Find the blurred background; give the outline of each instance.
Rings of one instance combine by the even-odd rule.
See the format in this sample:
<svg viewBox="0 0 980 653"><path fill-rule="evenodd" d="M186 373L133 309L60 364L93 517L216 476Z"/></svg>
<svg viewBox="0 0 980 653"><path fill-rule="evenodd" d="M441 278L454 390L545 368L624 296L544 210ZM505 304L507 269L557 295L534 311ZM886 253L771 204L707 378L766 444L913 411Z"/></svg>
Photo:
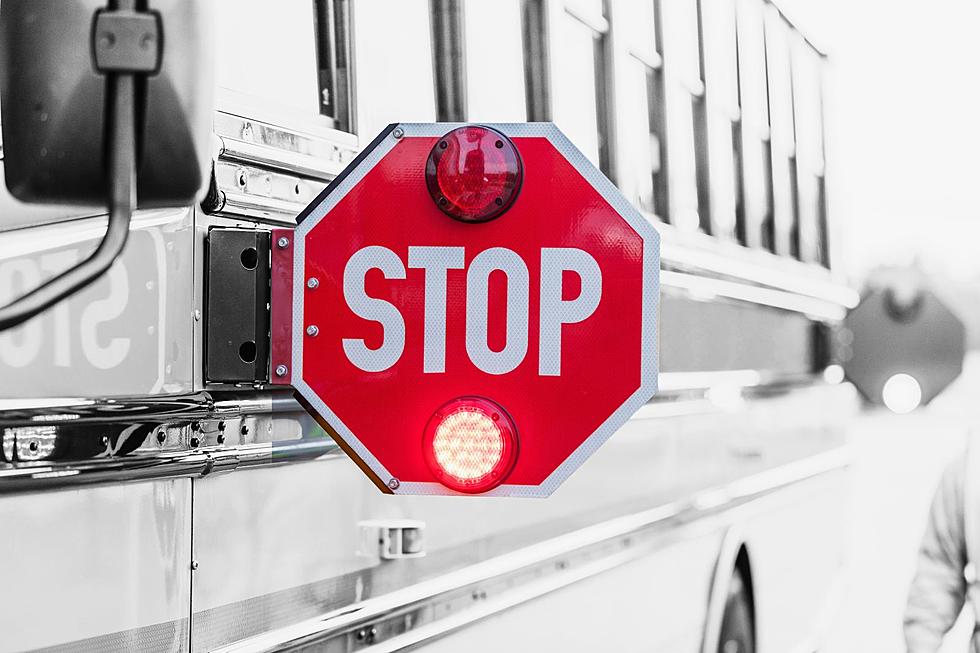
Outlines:
<svg viewBox="0 0 980 653"><path fill-rule="evenodd" d="M975 37L980 5L952 0L923 3L905 1L785 0L779 4L829 53L827 96L829 192L833 223L839 234L835 255L856 288L904 269L913 268L966 324L968 351L963 376L933 402L906 416L890 415L886 408L867 413L853 425L852 440L858 453L852 502L848 589L828 651L902 651L901 617L931 496L943 468L961 452L967 430L980 423L980 373L976 349L980 342L980 260L976 251L980 222L975 193L980 172L980 96L972 69L980 57L980 42ZM944 651L965 651L972 624L961 618Z"/></svg>

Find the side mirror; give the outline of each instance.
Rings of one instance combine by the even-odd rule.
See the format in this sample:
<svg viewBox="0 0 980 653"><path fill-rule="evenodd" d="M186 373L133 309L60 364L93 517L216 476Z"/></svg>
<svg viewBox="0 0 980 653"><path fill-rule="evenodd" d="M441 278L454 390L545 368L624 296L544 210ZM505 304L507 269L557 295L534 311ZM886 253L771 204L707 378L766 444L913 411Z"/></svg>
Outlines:
<svg viewBox="0 0 980 653"><path fill-rule="evenodd" d="M113 263L125 244L134 207L190 206L201 196L210 168L208 151L213 115L213 53L206 37L213 18L210 0L117 0L110 2L95 0L2 0L0 7L0 117L3 135L5 181L12 195L24 201L108 206L110 215L107 233L92 257L0 309L0 331L15 326L95 280Z"/></svg>

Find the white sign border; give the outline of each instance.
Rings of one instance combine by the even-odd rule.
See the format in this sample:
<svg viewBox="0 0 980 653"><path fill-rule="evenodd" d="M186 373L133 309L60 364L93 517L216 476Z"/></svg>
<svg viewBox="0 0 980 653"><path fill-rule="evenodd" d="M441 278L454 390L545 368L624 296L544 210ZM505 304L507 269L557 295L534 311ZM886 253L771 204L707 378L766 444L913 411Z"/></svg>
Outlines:
<svg viewBox="0 0 980 653"><path fill-rule="evenodd" d="M619 213L643 240L643 276L641 366L641 382L639 388L615 411L550 475L539 485L504 484L477 496L548 497L640 408L656 393L658 377L657 320L659 305L660 236L653 224L636 209L604 174L552 123L480 123L492 128L511 138L545 137L593 187L613 209ZM395 146L403 137L439 137L467 123L399 123L386 129L387 134L361 157L349 172L330 187L316 206L309 209L295 231L293 267L292 382L294 387L320 416L333 428L349 447L394 494L421 495L462 495L436 482L402 482L393 476L303 379L303 349L306 325L304 317L305 279L305 237Z"/></svg>

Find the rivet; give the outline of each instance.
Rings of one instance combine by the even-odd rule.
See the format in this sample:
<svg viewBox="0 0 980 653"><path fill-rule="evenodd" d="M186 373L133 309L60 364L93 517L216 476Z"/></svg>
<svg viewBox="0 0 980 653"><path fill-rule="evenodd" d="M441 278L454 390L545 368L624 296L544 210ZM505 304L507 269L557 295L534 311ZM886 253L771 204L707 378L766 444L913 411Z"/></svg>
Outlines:
<svg viewBox="0 0 980 653"><path fill-rule="evenodd" d="M288 371L287 366L281 364L276 367L275 372L277 376L282 377L286 375Z"/></svg>
<svg viewBox="0 0 980 653"><path fill-rule="evenodd" d="M392 132L392 136L396 139L401 139L404 135L404 130L400 127L396 127Z"/></svg>
<svg viewBox="0 0 980 653"><path fill-rule="evenodd" d="M277 240L277 244L279 248L286 248L289 244L289 240L287 237L283 236Z"/></svg>
<svg viewBox="0 0 980 653"><path fill-rule="evenodd" d="M400 485L400 481L397 478L393 478L389 480L387 484L389 488L393 490L398 489Z"/></svg>
<svg viewBox="0 0 980 653"><path fill-rule="evenodd" d="M191 569L196 571L199 567L199 562L196 560L192 560L191 563Z"/></svg>
<svg viewBox="0 0 980 653"><path fill-rule="evenodd" d="M312 277L308 279L307 283L307 287L310 289L315 289L319 286L319 282L317 278L313 277Z"/></svg>
<svg viewBox="0 0 980 653"><path fill-rule="evenodd" d="M317 326L315 325L309 325L306 329L306 333L307 335L312 337L317 335L319 331Z"/></svg>

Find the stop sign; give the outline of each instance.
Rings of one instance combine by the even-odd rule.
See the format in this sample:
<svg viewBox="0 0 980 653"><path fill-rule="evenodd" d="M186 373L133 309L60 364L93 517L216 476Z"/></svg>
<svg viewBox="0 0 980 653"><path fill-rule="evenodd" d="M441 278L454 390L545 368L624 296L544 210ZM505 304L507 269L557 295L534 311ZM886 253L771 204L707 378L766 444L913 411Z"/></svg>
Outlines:
<svg viewBox="0 0 980 653"><path fill-rule="evenodd" d="M304 403L381 490L400 494L483 494L503 496L548 496L656 391L659 236L654 228L552 123L534 123L475 126L439 124L392 124L301 214L296 231L276 231L273 251L272 366L274 382L291 384Z"/></svg>

